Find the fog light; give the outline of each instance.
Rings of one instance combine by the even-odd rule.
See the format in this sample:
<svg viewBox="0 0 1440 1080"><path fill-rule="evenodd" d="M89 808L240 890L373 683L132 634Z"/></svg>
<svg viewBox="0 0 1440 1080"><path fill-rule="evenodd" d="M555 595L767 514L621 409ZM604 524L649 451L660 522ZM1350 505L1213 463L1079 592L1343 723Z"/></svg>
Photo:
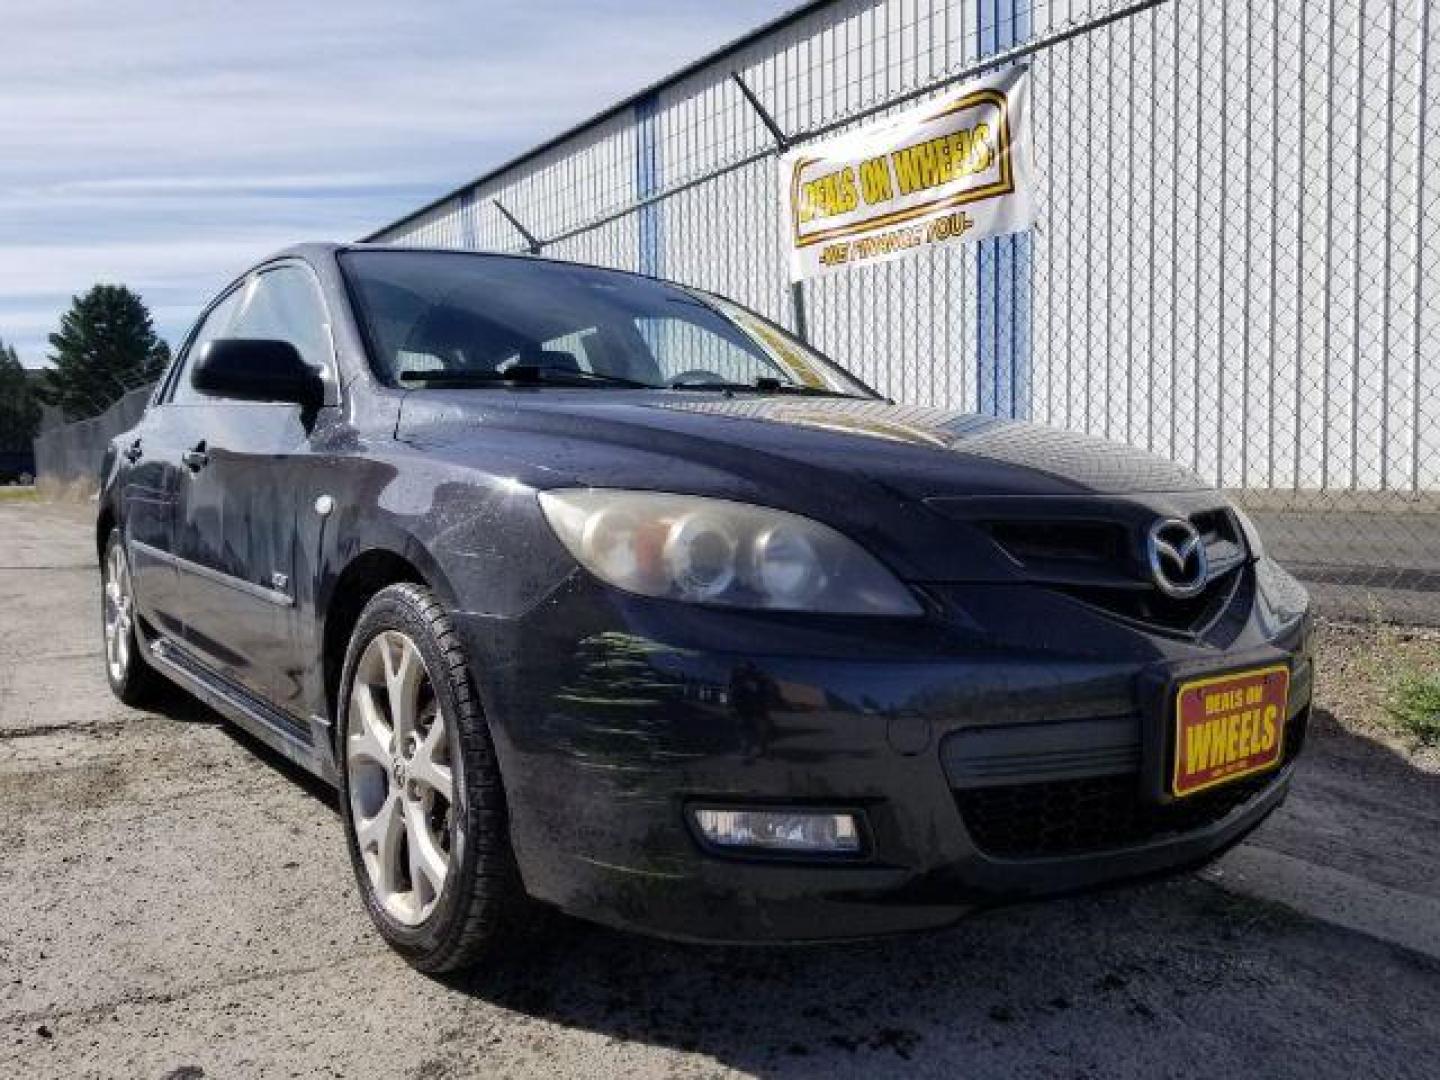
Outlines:
<svg viewBox="0 0 1440 1080"><path fill-rule="evenodd" d="M734 850L752 850L820 854L856 854L862 849L856 815L845 813L759 809L743 810L706 808L693 810L695 824L704 838L716 847Z"/></svg>

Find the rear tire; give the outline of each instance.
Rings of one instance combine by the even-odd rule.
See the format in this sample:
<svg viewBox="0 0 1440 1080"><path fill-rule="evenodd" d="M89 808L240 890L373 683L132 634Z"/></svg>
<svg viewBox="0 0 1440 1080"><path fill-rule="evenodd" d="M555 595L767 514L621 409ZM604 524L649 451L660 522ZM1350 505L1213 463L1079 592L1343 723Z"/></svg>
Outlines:
<svg viewBox="0 0 1440 1080"><path fill-rule="evenodd" d="M426 587L401 583L381 590L362 611L348 647L339 693L337 754L341 778L341 805L351 860L361 898L382 937L414 967L431 974L465 969L521 935L528 907L509 841L508 816L493 744L470 676L467 657L447 613Z"/></svg>
<svg viewBox="0 0 1440 1080"><path fill-rule="evenodd" d="M113 528L107 539L101 566L102 581L101 612L106 678L112 692L123 704L136 708L156 701L165 687L165 679L148 664L142 651L135 626L134 594L128 559L119 528Z"/></svg>

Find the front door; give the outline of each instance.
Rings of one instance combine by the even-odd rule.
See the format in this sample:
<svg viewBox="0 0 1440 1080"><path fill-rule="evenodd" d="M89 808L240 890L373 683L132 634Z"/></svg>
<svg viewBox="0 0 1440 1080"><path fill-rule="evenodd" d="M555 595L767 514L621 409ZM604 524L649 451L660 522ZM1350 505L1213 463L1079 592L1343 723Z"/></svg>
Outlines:
<svg viewBox="0 0 1440 1080"><path fill-rule="evenodd" d="M176 531L177 572L183 596L186 643L198 659L227 679L287 711L295 661L295 549L299 488L294 468L307 454L309 434L299 406L226 400L198 395L187 430L188 445ZM246 284L233 320L220 337L288 340L305 360L326 373L327 385L333 389L333 367L328 324L317 283L304 265L285 263L257 272Z"/></svg>

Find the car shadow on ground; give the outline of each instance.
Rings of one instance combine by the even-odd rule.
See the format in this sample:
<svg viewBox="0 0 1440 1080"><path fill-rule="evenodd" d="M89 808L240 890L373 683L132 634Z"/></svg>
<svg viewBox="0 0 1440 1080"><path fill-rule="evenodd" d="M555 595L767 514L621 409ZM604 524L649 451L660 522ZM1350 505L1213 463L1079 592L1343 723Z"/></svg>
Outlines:
<svg viewBox="0 0 1440 1080"><path fill-rule="evenodd" d="M1440 1009L1440 966L1352 933L1313 923L1281 908L1232 895L1193 877L979 914L948 931L903 939L801 948L721 948L645 942L617 933L571 925L510 970L474 973L451 985L518 1014L628 1042L698 1053L746 1073L764 1077L964 1075L1233 1075L1245 1070L1262 1076L1405 1075L1374 1060L1387 1054L1353 1033L1383 1031L1391 1052L1407 1046L1410 1065L1429 1056L1432 1076L1440 1055L1423 1037ZM455 1030L456 1064L481 1066L463 1050L466 1032Z"/></svg>
<svg viewBox="0 0 1440 1080"><path fill-rule="evenodd" d="M1404 752L1387 743L1345 728L1329 711L1317 707L1312 716L1306 752L1302 755L1289 801L1262 829L1256 840L1268 849L1327 866L1379 887L1402 890L1440 901L1440 801L1440 773L1418 768Z"/></svg>
<svg viewBox="0 0 1440 1080"><path fill-rule="evenodd" d="M1192 875L978 913L944 932L869 942L797 947L718 947L654 942L561 919L521 959L450 982L450 986L517 1013L620 1040L695 1052L757 1076L916 1075L1225 1075L1243 1068L1267 1076L1440 1075L1440 962L1227 890ZM1346 731L1321 710L1292 800L1303 808L1323 800L1333 818L1351 821L1356 858L1369 842L1369 873L1384 879L1385 851L1412 862L1394 834L1407 830L1412 845L1425 845L1440 812L1440 778L1416 769L1392 749ZM1252 842L1269 844L1268 830L1277 829L1288 846L1336 842L1293 835L1292 814L1283 810ZM1391 807L1351 812L1368 792ZM1417 871L1440 882L1440 853Z"/></svg>

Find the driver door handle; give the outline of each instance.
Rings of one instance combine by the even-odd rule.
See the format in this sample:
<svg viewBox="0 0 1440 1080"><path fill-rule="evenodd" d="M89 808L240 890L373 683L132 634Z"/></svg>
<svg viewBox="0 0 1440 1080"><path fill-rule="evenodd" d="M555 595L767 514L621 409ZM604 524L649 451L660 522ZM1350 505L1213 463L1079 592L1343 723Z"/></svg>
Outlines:
<svg viewBox="0 0 1440 1080"><path fill-rule="evenodd" d="M208 464L209 458L205 441L203 439L191 449L182 453L182 462L193 472L198 472Z"/></svg>

